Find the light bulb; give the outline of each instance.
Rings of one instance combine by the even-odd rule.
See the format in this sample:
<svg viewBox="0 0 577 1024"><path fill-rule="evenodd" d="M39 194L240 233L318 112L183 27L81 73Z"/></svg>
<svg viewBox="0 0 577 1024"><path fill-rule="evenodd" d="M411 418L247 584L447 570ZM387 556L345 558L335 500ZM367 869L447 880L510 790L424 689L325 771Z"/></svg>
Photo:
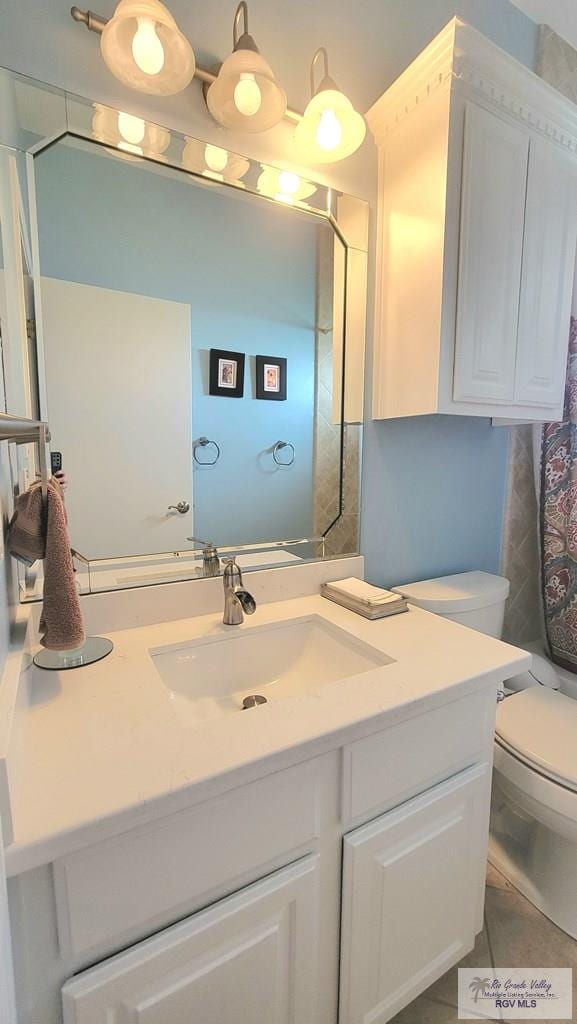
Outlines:
<svg viewBox="0 0 577 1024"><path fill-rule="evenodd" d="M118 129L119 133L126 142L134 146L136 146L143 141L146 128L144 119L122 112L118 112Z"/></svg>
<svg viewBox="0 0 577 1024"><path fill-rule="evenodd" d="M224 149L207 143L204 153L204 157L207 167L214 172L222 172L226 166L228 161L228 152Z"/></svg>
<svg viewBox="0 0 577 1024"><path fill-rule="evenodd" d="M262 101L262 96L260 88L253 74L251 73L241 73L239 80L234 90L234 99L235 105L241 114L248 116L253 116L259 111Z"/></svg>
<svg viewBox="0 0 577 1024"><path fill-rule="evenodd" d="M316 140L319 146L325 150L333 150L340 144L342 137L342 127L340 122L335 113L332 109L328 108L322 111L322 112L316 132Z"/></svg>
<svg viewBox="0 0 577 1024"><path fill-rule="evenodd" d="M300 177L292 172L287 171L283 171L278 174L278 186L281 190L274 195L276 200L292 205L301 185L301 181Z"/></svg>
<svg viewBox="0 0 577 1024"><path fill-rule="evenodd" d="M292 172L284 171L279 174L279 185L282 193L289 196L297 194L300 184L300 177Z"/></svg>
<svg viewBox="0 0 577 1024"><path fill-rule="evenodd" d="M136 145L131 144L126 142L119 142L118 145L118 149L130 154L141 156L143 155L143 151L141 147Z"/></svg>
<svg viewBox="0 0 577 1024"><path fill-rule="evenodd" d="M162 70L165 60L164 49L156 31L156 23L148 17L137 17L137 29L132 42L132 54L137 65L146 75L156 75Z"/></svg>

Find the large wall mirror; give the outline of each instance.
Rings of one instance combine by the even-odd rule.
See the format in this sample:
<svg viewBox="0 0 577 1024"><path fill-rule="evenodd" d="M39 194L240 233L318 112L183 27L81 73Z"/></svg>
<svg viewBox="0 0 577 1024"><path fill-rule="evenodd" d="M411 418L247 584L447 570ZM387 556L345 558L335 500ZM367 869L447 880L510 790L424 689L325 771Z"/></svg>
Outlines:
<svg viewBox="0 0 577 1024"><path fill-rule="evenodd" d="M10 148L27 151L28 193L32 200L33 261L38 319L33 359L39 415L50 423L52 451L60 451L69 480L67 499L70 533L83 590L99 590L207 575L203 549L210 542L223 558L234 552L245 570L358 551L366 276L367 205L278 168L268 167L129 115L2 73L2 106L11 110Z"/></svg>

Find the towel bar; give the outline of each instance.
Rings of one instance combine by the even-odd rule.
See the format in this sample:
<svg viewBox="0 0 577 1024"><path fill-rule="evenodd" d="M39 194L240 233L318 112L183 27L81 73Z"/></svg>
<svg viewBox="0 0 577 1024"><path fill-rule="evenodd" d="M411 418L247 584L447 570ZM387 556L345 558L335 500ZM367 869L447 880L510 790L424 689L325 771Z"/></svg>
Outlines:
<svg viewBox="0 0 577 1024"><path fill-rule="evenodd" d="M34 443L38 445L40 475L43 501L47 501L48 487L48 472L47 445L50 439L50 432L46 422L20 417L5 413L0 413L0 441L4 440L16 444L27 444Z"/></svg>
<svg viewBox="0 0 577 1024"><path fill-rule="evenodd" d="M45 430L48 435L46 439L49 440L48 428L48 424L44 422L16 416L6 413L0 413L0 441L5 440L9 440L18 443L32 443L40 440L40 435L41 429Z"/></svg>
<svg viewBox="0 0 577 1024"><path fill-rule="evenodd" d="M221 449L217 442L208 438L203 436L198 439L193 445L193 457L196 463L201 466L214 466L218 461L221 454ZM200 460L197 455L197 448L205 449L208 446L213 446L214 450L213 454L214 458Z"/></svg>
<svg viewBox="0 0 577 1024"><path fill-rule="evenodd" d="M272 451L273 459L278 466L288 467L292 466L295 461L295 446L290 442L279 440L274 444ZM278 453L284 449L289 449L288 459L286 461L278 457Z"/></svg>
<svg viewBox="0 0 577 1024"><path fill-rule="evenodd" d="M48 423L0 413L0 440L18 444L34 443L38 444L38 458L43 502L47 502L48 492L48 467L47 448L50 437ZM34 664L41 668L60 671L89 665L107 656L113 649L113 643L108 638L96 636L87 636L81 648L71 651L57 651L45 649L38 652L33 658Z"/></svg>

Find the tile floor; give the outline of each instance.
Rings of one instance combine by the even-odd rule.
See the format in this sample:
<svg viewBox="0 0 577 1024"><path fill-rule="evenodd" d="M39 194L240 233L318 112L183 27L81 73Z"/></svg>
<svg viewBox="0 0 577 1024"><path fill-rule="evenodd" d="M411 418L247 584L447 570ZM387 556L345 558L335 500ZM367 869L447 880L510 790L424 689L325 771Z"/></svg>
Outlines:
<svg viewBox="0 0 577 1024"><path fill-rule="evenodd" d="M478 937L475 949L463 959L458 966L481 967L500 966L573 967L573 1021L577 1021L577 942L559 929L535 908L492 866L488 864L484 930ZM457 967L454 967L422 995L394 1018L391 1024L454 1024L458 1021L457 1000ZM550 1024L545 1020L540 1024Z"/></svg>

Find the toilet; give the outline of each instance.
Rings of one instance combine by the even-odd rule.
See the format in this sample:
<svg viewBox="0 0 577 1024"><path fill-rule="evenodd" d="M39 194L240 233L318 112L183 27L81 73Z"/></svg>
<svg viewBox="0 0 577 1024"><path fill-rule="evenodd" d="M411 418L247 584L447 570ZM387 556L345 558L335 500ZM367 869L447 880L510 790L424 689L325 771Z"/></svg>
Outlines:
<svg viewBox="0 0 577 1024"><path fill-rule="evenodd" d="M532 668L506 681L504 698L497 707L489 859L534 905L572 937L577 938L577 701L559 691L566 673L538 654L533 653ZM501 636L509 582L505 578L479 571L473 571L392 588L412 604L497 638Z"/></svg>

